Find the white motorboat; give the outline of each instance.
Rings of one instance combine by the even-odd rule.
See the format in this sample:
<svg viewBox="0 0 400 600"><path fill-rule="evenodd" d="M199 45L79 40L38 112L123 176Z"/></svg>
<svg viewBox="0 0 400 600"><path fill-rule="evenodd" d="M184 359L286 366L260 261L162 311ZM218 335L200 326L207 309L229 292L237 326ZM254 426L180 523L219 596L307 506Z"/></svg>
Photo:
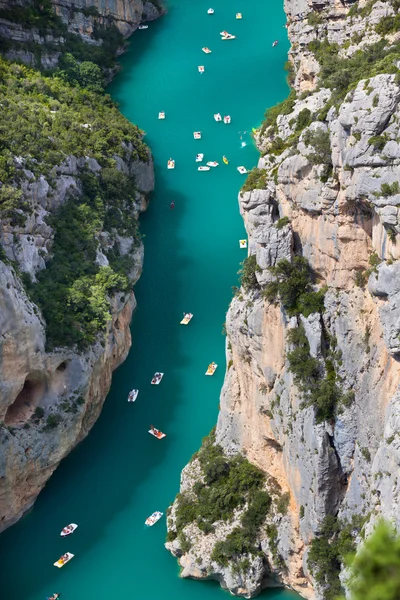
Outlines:
<svg viewBox="0 0 400 600"><path fill-rule="evenodd" d="M175 161L171 159L169 159L167 164L167 168L170 169L174 169L175 167Z"/></svg>
<svg viewBox="0 0 400 600"><path fill-rule="evenodd" d="M204 156L204 154L200 153L196 155L196 162L201 162L203 160Z"/></svg>
<svg viewBox="0 0 400 600"><path fill-rule="evenodd" d="M60 598L61 594L59 593L54 593L54 594L46 599L47 600L56 600Z"/></svg>
<svg viewBox="0 0 400 600"><path fill-rule="evenodd" d="M198 70L200 73L204 73L205 69L204 66L198 66Z"/></svg>
<svg viewBox="0 0 400 600"><path fill-rule="evenodd" d="M210 8L209 8L207 12L207 13L211 15L212 14L214 14L214 9Z"/></svg>
<svg viewBox="0 0 400 600"><path fill-rule="evenodd" d="M143 30L148 29L148 25L141 25L137 28L140 30Z"/></svg>
<svg viewBox="0 0 400 600"><path fill-rule="evenodd" d="M152 526L160 520L163 515L163 513L159 511L155 511L151 516L146 519L145 524L145 525L150 526Z"/></svg>
<svg viewBox="0 0 400 600"><path fill-rule="evenodd" d="M78 525L73 523L70 524L62 529L61 534L60 532L61 537L65 537L71 535L78 527Z"/></svg>
<svg viewBox="0 0 400 600"><path fill-rule="evenodd" d="M158 118L158 119L162 120L165 119L165 112L161 111L160 113L159 111Z"/></svg>
<svg viewBox="0 0 400 600"><path fill-rule="evenodd" d="M236 19L242 19L242 13L236 13Z"/></svg>
<svg viewBox="0 0 400 600"><path fill-rule="evenodd" d="M60 557L60 559L54 563L54 566L60 568L62 567L74 557L74 554L73 554L69 552L66 553Z"/></svg>
<svg viewBox="0 0 400 600"><path fill-rule="evenodd" d="M278 45L278 40L275 40L272 45L272 47L274 47Z"/></svg>
<svg viewBox="0 0 400 600"><path fill-rule="evenodd" d="M227 116L225 116L224 115L223 120L225 124L230 124L231 122L231 118L228 114Z"/></svg>
<svg viewBox="0 0 400 600"><path fill-rule="evenodd" d="M194 139L201 139L201 132L193 132Z"/></svg>
<svg viewBox="0 0 400 600"><path fill-rule="evenodd" d="M219 163L215 161L210 161L206 163L207 165L207 166L211 167L215 167L219 166Z"/></svg>
<svg viewBox="0 0 400 600"><path fill-rule="evenodd" d="M130 391L128 395L128 402L134 402L137 398L139 391L140 390L134 389Z"/></svg>
<svg viewBox="0 0 400 600"><path fill-rule="evenodd" d="M222 117L220 113L216 113L215 115L214 113L214 117L215 121L220 122L218 121L222 121Z"/></svg>
<svg viewBox="0 0 400 600"><path fill-rule="evenodd" d="M222 31L221 33L220 31L220 35L224 37L231 34L228 33L230 32L225 31Z"/></svg>
<svg viewBox="0 0 400 600"><path fill-rule="evenodd" d="M180 324L184 325L188 325L192 319L193 318L193 314L191 313L184 313L184 317L180 322Z"/></svg>
<svg viewBox="0 0 400 600"><path fill-rule="evenodd" d="M237 170L238 170L240 174L245 174L247 173L247 169L243 166L239 166L238 168L237 166Z"/></svg>
<svg viewBox="0 0 400 600"><path fill-rule="evenodd" d="M202 50L204 53L208 54L212 52L208 47L203 47Z"/></svg>
<svg viewBox="0 0 400 600"><path fill-rule="evenodd" d="M151 381L151 384L154 385L159 385L164 375L164 373L156 372L153 377Z"/></svg>
<svg viewBox="0 0 400 600"><path fill-rule="evenodd" d="M152 435L158 439L162 439L167 436L166 435L166 434L157 429L153 426L151 425L149 430L148 432Z"/></svg>
<svg viewBox="0 0 400 600"><path fill-rule="evenodd" d="M231 34L228 34L224 36L223 35L221 39L224 40L231 40L236 39L236 36Z"/></svg>
<svg viewBox="0 0 400 600"><path fill-rule="evenodd" d="M214 362L212 362L208 367L206 372L205 375L210 376L212 376L215 372L217 368L218 365Z"/></svg>
<svg viewBox="0 0 400 600"><path fill-rule="evenodd" d="M245 239L241 240L239 240L239 244L241 249L246 249L247 247L247 240Z"/></svg>
<svg viewBox="0 0 400 600"><path fill-rule="evenodd" d="M210 169L210 167L208 166L199 166L198 169L198 171L209 171Z"/></svg>

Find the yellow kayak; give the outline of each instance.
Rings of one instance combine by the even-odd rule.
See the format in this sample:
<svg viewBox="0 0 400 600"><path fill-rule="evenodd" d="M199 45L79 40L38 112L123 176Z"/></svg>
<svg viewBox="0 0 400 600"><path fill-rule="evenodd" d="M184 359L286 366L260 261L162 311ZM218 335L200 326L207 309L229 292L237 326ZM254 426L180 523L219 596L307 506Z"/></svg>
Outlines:
<svg viewBox="0 0 400 600"><path fill-rule="evenodd" d="M223 161L226 165L227 164L229 163L228 159L224 156L223 157Z"/></svg>

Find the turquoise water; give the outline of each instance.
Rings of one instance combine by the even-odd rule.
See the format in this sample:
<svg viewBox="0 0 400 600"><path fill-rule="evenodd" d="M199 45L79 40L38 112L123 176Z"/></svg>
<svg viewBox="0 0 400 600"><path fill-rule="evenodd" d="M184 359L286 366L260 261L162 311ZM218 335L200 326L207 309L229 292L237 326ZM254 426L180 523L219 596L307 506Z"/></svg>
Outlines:
<svg viewBox="0 0 400 600"><path fill-rule="evenodd" d="M142 216L142 230L146 236L144 273L136 287L138 307L132 322L133 345L127 360L116 373L102 415L86 440L61 464L29 514L0 537L0 600L40 600L59 590L63 600L108 600L118 598L155 598L203 600L229 598L216 583L181 580L176 560L164 549L165 519L152 528L146 528L143 520L155 510L165 511L179 489L180 471L216 421L225 367L224 340L221 332L240 262L246 256L237 243L245 234L237 203L237 193L244 180L235 168L240 165L252 168L259 158L248 131L261 121L264 109L287 96L283 67L288 47L281 0L214 0L215 15L207 16L210 0L187 1L169 0L167 16L134 35L129 52L122 59L123 70L109 90L127 117L144 128L155 156L156 188L148 211ZM209 172L198 173L194 155L202 151L208 160L218 160L221 166ZM74 536L62 541L58 532L71 521L80 524ZM293 600L297 595L283 591L265 592L267 600ZM76 557L60 571L52 563L68 550ZM168 434L161 442L147 433L150 422ZM157 369L166 373L160 386L150 386L150 378ZM132 386L141 389L135 404L128 404L125 397ZM214 122L213 113L231 114L232 125ZM178 325L184 310L195 314L188 328ZM224 28L238 36L235 41L221 42L219 34ZM214 377L203 376L211 360L220 365ZM176 159L176 169L168 172L165 165L170 157ZM203 140L194 141L192 131L203 131ZM201 47L207 45L214 51L211 55L202 54ZM166 110L166 121L157 120L159 110ZM235 21L235 12L243 11L243 21ZM196 66L205 64L206 72L200 76ZM221 162L224 154L230 159L228 167ZM280 43L274 50L270 45L276 37ZM170 201L175 200L175 210L169 210Z"/></svg>

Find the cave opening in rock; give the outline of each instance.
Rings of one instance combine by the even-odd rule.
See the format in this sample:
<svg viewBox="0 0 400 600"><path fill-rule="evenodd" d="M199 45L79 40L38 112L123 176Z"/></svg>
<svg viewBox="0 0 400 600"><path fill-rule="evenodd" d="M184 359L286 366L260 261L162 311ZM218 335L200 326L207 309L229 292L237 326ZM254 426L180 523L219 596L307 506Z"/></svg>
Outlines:
<svg viewBox="0 0 400 600"><path fill-rule="evenodd" d="M36 375L28 375L25 380L23 387L14 401L8 408L4 420L4 424L7 426L16 426L25 423L31 416L34 410L40 403L46 391L46 383L44 379Z"/></svg>
<svg viewBox="0 0 400 600"><path fill-rule="evenodd" d="M64 372L66 370L67 366L67 361L62 361L58 366L56 370L60 372Z"/></svg>

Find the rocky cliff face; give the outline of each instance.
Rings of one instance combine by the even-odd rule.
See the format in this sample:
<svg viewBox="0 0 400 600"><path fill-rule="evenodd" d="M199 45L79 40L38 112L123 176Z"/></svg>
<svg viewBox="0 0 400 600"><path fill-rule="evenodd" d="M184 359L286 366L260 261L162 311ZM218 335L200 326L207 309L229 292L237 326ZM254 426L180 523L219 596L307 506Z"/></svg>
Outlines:
<svg viewBox="0 0 400 600"><path fill-rule="evenodd" d="M88 433L98 417L111 383L112 372L126 358L131 342L129 326L136 301L132 288L142 272L143 250L137 225L139 214L147 208L148 196L155 184L151 153L142 140L144 133L124 119L110 100L99 94L52 79L18 65L6 63L0 56L0 81L4 126L0 132L0 378L0 531L12 524L29 508L59 463ZM137 1L72 3L64 2L20 2L17 7L9 0L0 2L1 14L9 18L0 20L0 34L9 36L8 56L32 63L19 43L30 42L52 48L50 53L42 52L41 57L60 55L51 44L61 38L49 29L56 10L66 26L64 32L75 33L88 43L98 43L90 37L96 19L106 32L114 23L126 37L144 19L156 16L149 4ZM22 20L36 19L45 24L45 31L10 20L15 13ZM33 13L23 11L34 6Z"/></svg>
<svg viewBox="0 0 400 600"><path fill-rule="evenodd" d="M396 3L373 1L354 4L286 0L294 90L288 100L275 110L258 133L257 140L262 156L238 201L250 240L248 266L252 265L252 278L246 280L231 303L226 319L228 367L222 392L216 439L228 455L242 453L268 475L274 477L290 498L287 516L272 515L277 532L276 547L279 564L268 549L268 519L258 538L259 555L248 557L250 567L240 576L237 568L240 552L225 566L210 558L214 541L209 535L226 537L226 522L216 523L214 534L200 533L187 552L178 538L167 545L183 566L182 576L217 579L235 594L251 597L271 581L271 571L278 582L295 588L304 598L332 598L337 593L343 557L338 550L334 576L328 574L313 547L313 539L323 540L331 549L347 527L356 546L360 541L360 527L368 533L378 517L383 516L400 526L398 507L400 499L398 422L400 411L399 380L400 289L399 256L399 109L398 38L394 24L398 9ZM313 291L295 299L295 274L288 267L301 254L309 263L313 276ZM333 517L342 533L326 533L327 515ZM313 306L318 289L323 297L323 306ZM182 473L182 491L187 485L187 470ZM169 527L175 530L174 504Z"/></svg>
<svg viewBox="0 0 400 600"><path fill-rule="evenodd" d="M121 52L124 38L129 37L142 22L150 21L159 17L163 10L157 2L133 0L48 0L42 3L35 0L0 0L0 48L3 44L5 56L11 60L17 60L29 65L49 69L56 67L63 52L71 51L68 42L75 34L82 42L95 46L102 46L105 38L100 33L114 29L121 34ZM58 16L58 20L47 23L45 16L47 9ZM40 17L38 25L27 13L33 8Z"/></svg>

